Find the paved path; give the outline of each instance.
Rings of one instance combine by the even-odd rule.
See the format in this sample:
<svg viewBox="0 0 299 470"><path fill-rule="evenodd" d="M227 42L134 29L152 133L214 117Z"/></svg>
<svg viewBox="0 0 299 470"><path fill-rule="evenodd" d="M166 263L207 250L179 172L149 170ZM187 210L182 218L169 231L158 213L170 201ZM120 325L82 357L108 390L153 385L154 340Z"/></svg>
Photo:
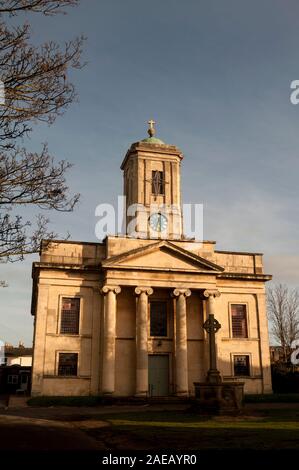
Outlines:
<svg viewBox="0 0 299 470"><path fill-rule="evenodd" d="M132 445L126 433L118 431L116 437L105 420L105 415L113 413L144 411L181 410L185 409L187 405L170 405L123 405L119 406L115 405L98 407L48 407L4 408L0 409L0 451L9 451L14 450L18 452L29 451L68 451L73 450L81 452L104 451L112 448L120 442L125 449L129 449ZM134 448L144 449L144 445L134 441Z"/></svg>
<svg viewBox="0 0 299 470"><path fill-rule="evenodd" d="M0 416L2 414L19 416L53 420L64 421L82 421L89 418L93 419L99 417L104 419L104 415L114 413L139 412L137 411L148 412L167 410L165 411L185 410L189 405L173 404L145 405L110 405L94 407L78 407L62 406L56 407L52 406L48 407L37 407L15 408L10 408L7 410L0 410Z"/></svg>

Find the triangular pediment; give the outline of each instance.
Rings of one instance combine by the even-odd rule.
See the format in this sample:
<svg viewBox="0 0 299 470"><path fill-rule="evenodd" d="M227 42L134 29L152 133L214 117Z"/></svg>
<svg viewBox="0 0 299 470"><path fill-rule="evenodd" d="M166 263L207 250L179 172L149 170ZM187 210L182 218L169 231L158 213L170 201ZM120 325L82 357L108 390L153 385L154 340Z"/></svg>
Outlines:
<svg viewBox="0 0 299 470"><path fill-rule="evenodd" d="M101 264L105 268L134 269L154 270L181 271L189 271L207 273L212 274L222 272L223 268L205 259L166 240L158 242L126 252L116 256L107 259Z"/></svg>

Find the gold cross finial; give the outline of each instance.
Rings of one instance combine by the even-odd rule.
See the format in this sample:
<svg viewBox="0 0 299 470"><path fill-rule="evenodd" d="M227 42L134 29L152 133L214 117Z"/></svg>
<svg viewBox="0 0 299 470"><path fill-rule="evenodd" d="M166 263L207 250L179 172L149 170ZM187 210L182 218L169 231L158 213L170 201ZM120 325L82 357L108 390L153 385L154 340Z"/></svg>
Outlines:
<svg viewBox="0 0 299 470"><path fill-rule="evenodd" d="M150 137L153 137L154 136L156 131L155 130L154 125L157 123L152 119L148 121L149 126L148 133Z"/></svg>

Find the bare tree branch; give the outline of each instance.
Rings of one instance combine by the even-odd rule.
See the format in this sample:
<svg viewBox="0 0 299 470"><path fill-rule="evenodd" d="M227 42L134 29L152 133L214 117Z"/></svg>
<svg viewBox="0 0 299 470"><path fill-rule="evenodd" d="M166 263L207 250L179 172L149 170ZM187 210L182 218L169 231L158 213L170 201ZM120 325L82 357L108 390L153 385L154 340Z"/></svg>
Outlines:
<svg viewBox="0 0 299 470"><path fill-rule="evenodd" d="M29 153L24 149L16 150L9 154L0 152L0 261L7 261L22 260L26 254L38 252L42 238L52 239L57 235L47 231L48 219L43 216L38 216L33 234L28 235L28 228L33 226L31 221L23 221L21 215L12 217L10 213L15 206L35 205L42 209L54 209L60 211L72 211L79 198L79 194L70 197L68 187L66 183L66 172L71 167L70 163L63 161L56 164L48 152L47 146L45 144L41 154Z"/></svg>
<svg viewBox="0 0 299 470"><path fill-rule="evenodd" d="M0 23L0 66L1 74L0 78L4 84L5 96L5 102L0 107L0 148L12 148L16 139L29 133L32 129L32 123L40 121L52 124L58 116L63 114L69 105L77 99L73 84L67 80L67 71L71 68L77 69L82 67L80 60L84 38L80 37L66 43L62 49L54 42L48 42L38 48L29 44L30 34L30 28L28 24L9 30L4 23Z"/></svg>
<svg viewBox="0 0 299 470"><path fill-rule="evenodd" d="M7 13L11 15L15 15L23 11L33 12L37 12L42 13L46 15L50 15L60 13L64 13L64 7L69 6L73 6L77 5L79 0L0 0L0 13Z"/></svg>
<svg viewBox="0 0 299 470"><path fill-rule="evenodd" d="M41 240L46 239L50 241L55 239L58 236L55 232L47 230L49 219L40 214L37 216L34 224L28 221L24 222L21 217L17 216L12 219L7 213L3 218L0 214L0 263L9 261L11 262L22 261L26 255L40 252ZM33 227L35 228L29 233L27 229ZM67 234L66 240L69 236Z"/></svg>
<svg viewBox="0 0 299 470"><path fill-rule="evenodd" d="M7 209L17 205L24 205L33 204L43 209L54 209L60 211L72 211L79 198L79 193L69 198L68 193L69 189L66 183L66 172L72 165L66 161L62 161L55 165L53 158L49 155L47 145L44 145L41 154L28 152L24 149L17 149L9 154L7 152L0 154L0 207Z"/></svg>
<svg viewBox="0 0 299 470"><path fill-rule="evenodd" d="M5 99L0 105L0 262L22 260L25 255L39 251L40 243L43 238L52 239L58 235L48 230L48 218L38 214L36 221L26 221L19 213L15 213L16 209L27 206L37 207L41 209L61 211L72 211L79 198L78 194L70 195L65 175L72 165L63 160L55 164L53 157L49 155L47 145L43 146L41 153L28 152L25 148L18 148L18 140L27 136L37 122L53 123L57 117L64 113L70 104L76 100L75 86L68 80L69 69L78 69L82 67L80 60L84 38L80 37L67 42L62 46L51 40L37 47L31 43L31 29L28 23L13 27L4 22L5 16L15 16L19 13L40 13L46 15L65 13L65 7L78 5L79 0L0 0L0 80L4 83Z"/></svg>

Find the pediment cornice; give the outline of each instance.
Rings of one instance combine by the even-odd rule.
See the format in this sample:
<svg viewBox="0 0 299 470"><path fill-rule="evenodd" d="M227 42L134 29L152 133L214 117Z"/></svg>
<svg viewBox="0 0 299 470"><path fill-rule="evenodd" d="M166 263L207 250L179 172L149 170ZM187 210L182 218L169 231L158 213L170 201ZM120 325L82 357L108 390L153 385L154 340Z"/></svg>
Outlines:
<svg viewBox="0 0 299 470"><path fill-rule="evenodd" d="M137 248L106 259L102 263L102 267L105 269L137 269L152 270L185 271L199 272L218 275L223 272L224 268L206 259L199 256L192 252L186 250L167 240L162 240L149 245ZM167 265L163 266L163 261L161 257L162 253L166 254L174 259L172 266ZM149 259L151 253L153 261L152 265L142 265L142 257ZM180 264L184 263L185 267L177 266L175 259L180 260ZM159 264L154 262L155 256L159 256ZM136 261L136 266L134 266L134 258Z"/></svg>

